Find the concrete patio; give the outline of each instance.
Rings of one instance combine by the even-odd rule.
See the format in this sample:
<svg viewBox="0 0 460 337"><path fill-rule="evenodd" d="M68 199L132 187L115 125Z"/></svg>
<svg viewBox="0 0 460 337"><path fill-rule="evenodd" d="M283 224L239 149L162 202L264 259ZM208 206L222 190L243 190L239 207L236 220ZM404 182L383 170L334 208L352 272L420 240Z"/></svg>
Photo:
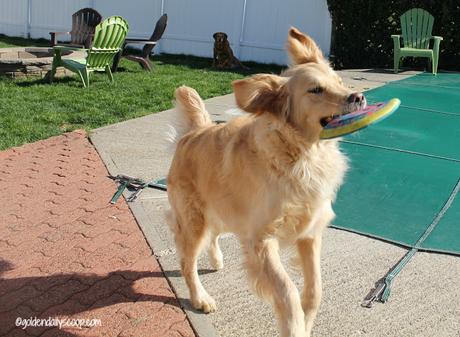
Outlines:
<svg viewBox="0 0 460 337"><path fill-rule="evenodd" d="M458 257L429 253L418 253L395 280L390 300L385 304L376 303L371 309L361 307L361 302L374 285L405 253L406 249L370 238L334 229L326 229L322 254L322 269L324 296L314 329L314 336L355 336L460 337L460 293L457 288L460 277L460 265ZM200 337L222 336L247 337L277 336L275 320L270 307L252 294L246 283L238 241L233 235L224 235L220 240L224 256L224 269L218 272L209 272L210 267L205 256L200 259L201 278L205 287L217 302L218 312L206 316L191 309L188 300L188 292L181 276L172 237L164 221L163 212L168 206L166 192L150 189L143 192L137 201L129 204L131 209L183 306L194 329ZM166 151L163 135L166 131L171 114L170 110L94 130L90 138L111 174L126 174L149 180L166 176L172 155ZM405 72L396 75L388 71L358 70L346 70L339 72L346 84L358 91L375 88L389 82L412 76L416 72ZM233 94L207 100L206 105L213 118L219 120L232 118L232 111L235 107ZM297 286L301 284L301 276L286 264L293 251L284 251L282 257Z"/></svg>

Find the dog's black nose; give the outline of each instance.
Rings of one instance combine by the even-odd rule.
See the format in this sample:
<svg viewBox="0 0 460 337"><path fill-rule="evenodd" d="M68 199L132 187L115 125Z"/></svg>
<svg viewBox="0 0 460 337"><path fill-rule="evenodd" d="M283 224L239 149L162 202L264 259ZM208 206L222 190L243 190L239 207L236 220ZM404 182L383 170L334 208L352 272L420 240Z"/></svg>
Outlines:
<svg viewBox="0 0 460 337"><path fill-rule="evenodd" d="M356 92L351 94L350 95L347 100L348 103L356 103L358 104L363 102L364 100L364 95L361 93Z"/></svg>

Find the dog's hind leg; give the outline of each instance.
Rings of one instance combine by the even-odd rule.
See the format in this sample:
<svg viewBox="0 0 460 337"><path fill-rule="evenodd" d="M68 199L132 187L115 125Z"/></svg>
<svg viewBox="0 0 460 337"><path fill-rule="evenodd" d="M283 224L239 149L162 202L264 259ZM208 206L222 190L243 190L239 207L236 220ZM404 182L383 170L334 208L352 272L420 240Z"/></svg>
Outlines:
<svg viewBox="0 0 460 337"><path fill-rule="evenodd" d="M246 260L249 278L258 294L271 301L274 307L282 337L305 337L305 327L304 316L298 291L295 285L289 277L284 268L281 262L279 254L279 247L277 239L266 239L256 242L254 241L242 242L246 253Z"/></svg>
<svg viewBox="0 0 460 337"><path fill-rule="evenodd" d="M212 233L214 234L211 235L210 242L208 253L209 259L212 266L215 270L219 270L223 268L223 255L218 242L219 238L219 234Z"/></svg>
<svg viewBox="0 0 460 337"><path fill-rule="evenodd" d="M216 310L216 304L213 298L205 290L199 278L197 267L197 261L200 253L206 241L207 229L203 214L200 209L196 204L197 200L189 200L187 204L182 204L181 210L180 213L176 211L172 211L172 216L169 216L169 221L174 221L170 225L173 230L177 249L180 256L180 262L182 274L186 282L189 289L191 301L194 308L208 313Z"/></svg>

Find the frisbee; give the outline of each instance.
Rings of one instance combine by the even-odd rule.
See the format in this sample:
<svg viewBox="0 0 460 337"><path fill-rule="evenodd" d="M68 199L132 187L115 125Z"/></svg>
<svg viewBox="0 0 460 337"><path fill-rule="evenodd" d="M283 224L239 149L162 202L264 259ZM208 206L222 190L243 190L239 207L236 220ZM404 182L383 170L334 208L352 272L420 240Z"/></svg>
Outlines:
<svg viewBox="0 0 460 337"><path fill-rule="evenodd" d="M370 105L363 109L350 113L334 117L325 125L320 135L320 139L330 139L350 134L382 120L389 116L397 110L401 103L399 99L393 98L391 100Z"/></svg>

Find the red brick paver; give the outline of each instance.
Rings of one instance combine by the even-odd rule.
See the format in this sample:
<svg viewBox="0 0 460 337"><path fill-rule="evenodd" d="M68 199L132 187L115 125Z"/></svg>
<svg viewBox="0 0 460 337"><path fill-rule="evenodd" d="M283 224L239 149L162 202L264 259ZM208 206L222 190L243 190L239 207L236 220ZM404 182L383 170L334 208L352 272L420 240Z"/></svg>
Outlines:
<svg viewBox="0 0 460 337"><path fill-rule="evenodd" d="M86 138L84 132L78 131L24 146L0 152L0 336L41 336L45 337L84 336L105 336L134 337L194 336L191 328L125 201L120 199L115 206L108 203L115 190L115 184L107 178L107 171L94 148ZM74 328L30 327L23 329L14 326L18 317L25 319L34 318L67 318L100 320L101 325L96 327Z"/></svg>

